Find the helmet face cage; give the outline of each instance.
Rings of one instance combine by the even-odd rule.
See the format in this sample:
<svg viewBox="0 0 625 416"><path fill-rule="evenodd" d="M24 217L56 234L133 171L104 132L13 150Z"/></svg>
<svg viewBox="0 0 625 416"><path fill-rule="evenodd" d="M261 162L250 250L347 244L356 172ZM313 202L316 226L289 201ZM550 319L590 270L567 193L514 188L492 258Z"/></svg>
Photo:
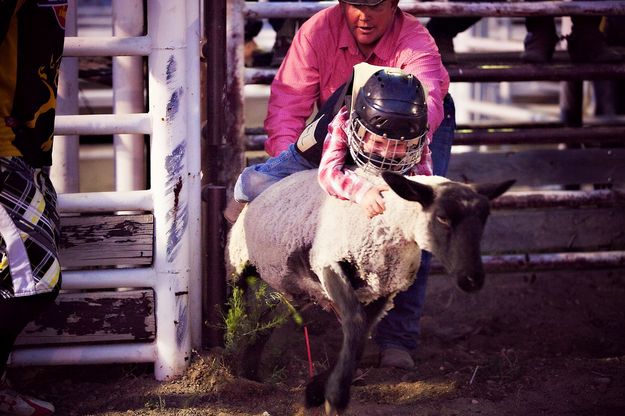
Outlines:
<svg viewBox="0 0 625 416"><path fill-rule="evenodd" d="M419 80L411 74L405 73L395 68L386 68L377 71L369 77L357 93L346 130L351 155L358 166L377 174L383 171L407 172L420 161L426 134L428 130L426 94Z"/></svg>
<svg viewBox="0 0 625 416"><path fill-rule="evenodd" d="M377 175L384 171L395 171L403 174L409 171L420 161L427 130L418 136L410 138L393 138L376 134L366 127L354 111L352 110L346 132L351 155L357 165L367 171Z"/></svg>

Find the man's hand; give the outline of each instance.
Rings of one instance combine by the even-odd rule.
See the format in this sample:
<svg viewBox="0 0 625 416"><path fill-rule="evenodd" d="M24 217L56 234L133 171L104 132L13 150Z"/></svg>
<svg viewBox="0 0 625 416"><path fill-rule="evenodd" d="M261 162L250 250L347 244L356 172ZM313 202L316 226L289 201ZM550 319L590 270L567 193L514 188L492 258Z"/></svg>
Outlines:
<svg viewBox="0 0 625 416"><path fill-rule="evenodd" d="M381 194L381 192L389 190L389 187L385 185L377 185L368 190L360 203L369 219L377 215L382 213L385 209L385 204L384 199Z"/></svg>

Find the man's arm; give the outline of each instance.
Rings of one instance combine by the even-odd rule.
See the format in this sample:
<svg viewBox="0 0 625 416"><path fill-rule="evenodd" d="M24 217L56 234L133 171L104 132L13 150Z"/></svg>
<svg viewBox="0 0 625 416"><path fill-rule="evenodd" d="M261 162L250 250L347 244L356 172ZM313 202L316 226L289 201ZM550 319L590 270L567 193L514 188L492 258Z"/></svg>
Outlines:
<svg viewBox="0 0 625 416"><path fill-rule="evenodd" d="M448 88L448 81L446 77L447 72L440 62L440 58L436 59L436 55L421 55L418 59L410 60L402 70L411 73L417 77L427 92L426 100L428 111L428 120L429 130L427 136L429 143L434 133L438 128L444 118L443 100Z"/></svg>
<svg viewBox="0 0 625 416"><path fill-rule="evenodd" d="M271 86L271 92L268 105L268 113L264 125L268 138L265 144L265 149L270 156L275 156L287 148L290 144L295 142L305 126L306 121L313 111L314 105L319 96L320 82L316 53L314 48L300 30L296 35L282 64Z"/></svg>

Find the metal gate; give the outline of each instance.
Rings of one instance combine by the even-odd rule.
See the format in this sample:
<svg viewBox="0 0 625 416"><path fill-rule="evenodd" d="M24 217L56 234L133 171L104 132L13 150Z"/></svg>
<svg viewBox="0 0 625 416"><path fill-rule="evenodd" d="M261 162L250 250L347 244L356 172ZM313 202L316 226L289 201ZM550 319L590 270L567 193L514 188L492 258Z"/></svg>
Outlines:
<svg viewBox="0 0 625 416"><path fill-rule="evenodd" d="M61 364L90 364L136 362L154 362L156 379L163 380L182 373L188 364L192 347L200 344L201 322L200 166L200 1L147 0L147 30L145 35L136 35L143 30L143 0L120 0L113 2L113 14L121 20L114 37L75 37L76 4L71 0L59 95L59 107L55 130L55 167L62 167L53 177L59 190L59 208L62 213L96 213L126 211L150 212L154 218L153 263L147 268L68 271L63 273L63 289L71 291L118 288L152 288L155 300L156 334L154 342L17 349L12 355L11 363L20 365ZM105 135L123 135L116 137L119 181L116 192L68 193L77 191L73 178L77 176L78 156L78 136ZM77 115L77 68L71 57L113 56L119 70L114 76L115 114ZM135 166L143 160L124 153L124 149L133 147L133 135L139 135L141 152L143 148L143 135L149 135L148 173L151 182L147 190L136 183L124 184L124 178L145 180L141 169ZM147 111L133 104L131 96L144 91L142 68L133 67L133 58L140 60L147 56ZM128 15L135 16L139 21L124 20ZM120 70L130 62L128 73ZM135 161L123 164L121 160Z"/></svg>

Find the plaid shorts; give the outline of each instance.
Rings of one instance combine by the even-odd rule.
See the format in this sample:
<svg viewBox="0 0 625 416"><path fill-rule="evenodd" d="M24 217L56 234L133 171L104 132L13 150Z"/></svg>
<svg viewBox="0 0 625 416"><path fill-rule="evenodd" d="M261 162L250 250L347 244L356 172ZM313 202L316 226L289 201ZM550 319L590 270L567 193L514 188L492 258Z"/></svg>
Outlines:
<svg viewBox="0 0 625 416"><path fill-rule="evenodd" d="M61 285L61 271L58 256L58 246L60 235L59 216L56 208L57 198L54 188L46 172L41 169L36 169L25 163L20 157L0 158L0 298L20 297L50 292Z"/></svg>

